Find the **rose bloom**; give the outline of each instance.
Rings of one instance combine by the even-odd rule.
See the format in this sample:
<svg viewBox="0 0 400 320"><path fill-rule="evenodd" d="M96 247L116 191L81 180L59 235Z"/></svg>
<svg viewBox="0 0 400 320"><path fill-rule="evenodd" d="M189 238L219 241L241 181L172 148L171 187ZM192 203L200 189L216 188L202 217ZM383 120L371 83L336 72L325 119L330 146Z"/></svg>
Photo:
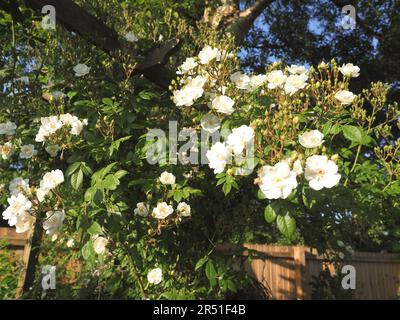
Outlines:
<svg viewBox="0 0 400 320"><path fill-rule="evenodd" d="M217 48L213 48L207 45L201 50L198 56L202 65L207 64L214 59L218 61L221 57L221 53Z"/></svg>
<svg viewBox="0 0 400 320"><path fill-rule="evenodd" d="M268 76L260 74L262 75L254 75L250 77L250 85L248 89L248 90L252 91L257 89L261 86L266 82L267 82L267 77Z"/></svg>
<svg viewBox="0 0 400 320"><path fill-rule="evenodd" d="M155 284L155 285L159 284L163 280L162 271L160 268L156 268L151 270L150 270L147 275L148 282L151 284Z"/></svg>
<svg viewBox="0 0 400 320"><path fill-rule="evenodd" d="M2 146L0 144L0 152L3 159L4 160L6 160L10 158L14 150L14 149L11 143L9 141Z"/></svg>
<svg viewBox="0 0 400 320"><path fill-rule="evenodd" d="M286 80L287 76L283 74L284 73L280 70L276 70L269 72L267 75L268 86L266 86L270 89L282 88Z"/></svg>
<svg viewBox="0 0 400 320"><path fill-rule="evenodd" d="M313 189L318 191L324 188L331 188L336 185L337 185L341 177L338 173L338 168L336 164L332 160L328 160L328 157L324 155L314 155L306 159L305 176L306 180L309 182L309 186Z"/></svg>
<svg viewBox="0 0 400 320"><path fill-rule="evenodd" d="M352 92L345 90L341 90L336 93L334 97L342 104L340 105L347 105L351 104L354 100L356 96Z"/></svg>
<svg viewBox="0 0 400 320"><path fill-rule="evenodd" d="M43 223L43 229L47 232L45 233L51 236L55 234L62 226L65 218L65 214L64 210L58 210L54 211L50 211L46 212L46 218L44 222Z"/></svg>
<svg viewBox="0 0 400 320"><path fill-rule="evenodd" d="M346 63L348 64L343 64L340 68L339 66L339 70L344 76L349 77L357 77L359 76L360 68L350 63Z"/></svg>
<svg viewBox="0 0 400 320"><path fill-rule="evenodd" d="M250 85L250 77L247 75L239 71L237 71L230 76L231 81L235 84L238 89L246 90L249 89Z"/></svg>
<svg viewBox="0 0 400 320"><path fill-rule="evenodd" d="M19 157L22 159L29 159L36 155L37 155L37 150L35 150L34 145L30 144L26 145L23 145L21 148Z"/></svg>
<svg viewBox="0 0 400 320"><path fill-rule="evenodd" d="M177 207L177 212L183 217L189 217L191 214L191 209L190 205L189 205L185 202L180 202Z"/></svg>
<svg viewBox="0 0 400 320"><path fill-rule="evenodd" d="M314 130L303 133L300 137L299 135L299 142L303 147L308 148L315 148L321 146L324 140L323 141L324 135L318 130Z"/></svg>
<svg viewBox="0 0 400 320"><path fill-rule="evenodd" d="M17 195L22 192L25 193L29 192L29 179L24 179L20 177L17 177L10 181L9 188L11 195L19 196Z"/></svg>
<svg viewBox="0 0 400 320"><path fill-rule="evenodd" d="M106 252L106 247L108 243L108 240L105 238L101 236L96 236L93 242L93 246L94 250L97 254L102 254Z"/></svg>
<svg viewBox="0 0 400 320"><path fill-rule="evenodd" d="M241 126L241 127L233 129L231 134L227 137L227 145L231 147L235 155L240 155L243 151L249 144L249 143L253 141L254 135L254 131L251 127L244 125Z"/></svg>
<svg viewBox="0 0 400 320"><path fill-rule="evenodd" d="M213 114L208 114L204 116L201 121L201 125L202 129L212 134L213 133L220 129L221 122L220 121L218 117Z"/></svg>
<svg viewBox="0 0 400 320"><path fill-rule="evenodd" d="M175 176L173 174L166 171L164 171L160 176L160 178L159 179L162 184L166 185L170 185L175 184L175 180L176 180Z"/></svg>
<svg viewBox="0 0 400 320"><path fill-rule="evenodd" d="M44 175L42 180L40 184L40 187L44 189L52 189L64 182L64 176L62 171L58 169L57 170L53 170L50 172L48 172Z"/></svg>
<svg viewBox="0 0 400 320"><path fill-rule="evenodd" d="M184 62L178 69L177 74L185 74L187 73L196 67L198 64L194 58L192 57L188 57Z"/></svg>
<svg viewBox="0 0 400 320"><path fill-rule="evenodd" d="M284 88L286 94L292 95L297 92L297 91L306 87L308 78L309 77L305 74L303 73L299 75L290 75L286 80Z"/></svg>
<svg viewBox="0 0 400 320"><path fill-rule="evenodd" d="M134 213L140 216L145 217L148 215L148 211L149 209L148 204L147 206L144 202L140 202L138 203L137 204L135 210L134 208Z"/></svg>
<svg viewBox="0 0 400 320"><path fill-rule="evenodd" d="M56 144L57 145L49 145L45 147L46 152L52 157L56 157L58 153L61 149L61 147L60 146Z"/></svg>
<svg viewBox="0 0 400 320"><path fill-rule="evenodd" d="M153 209L152 213L153 217L154 217L158 219L164 219L173 213L173 211L174 211L172 206L167 204L166 202L160 202L162 203L158 203L156 208Z"/></svg>
<svg viewBox="0 0 400 320"><path fill-rule="evenodd" d="M91 68L89 67L85 64L77 64L73 69L74 72L76 77L81 77L87 75L90 71Z"/></svg>
<svg viewBox="0 0 400 320"><path fill-rule="evenodd" d="M212 108L221 113L226 114L231 114L235 111L234 110L233 106L235 102L230 98L229 97L224 95L220 95L220 96L215 97L212 102Z"/></svg>
<svg viewBox="0 0 400 320"><path fill-rule="evenodd" d="M206 156L209 162L209 167L213 169L215 174L219 174L219 173L223 172L226 165L231 158L231 153L224 143L220 143L222 142L217 142L212 146L210 150L207 151Z"/></svg>
<svg viewBox="0 0 400 320"><path fill-rule="evenodd" d="M308 69L304 66L299 66L292 64L289 68L288 66L288 70L290 74L299 75L306 73L307 73Z"/></svg>
<svg viewBox="0 0 400 320"><path fill-rule="evenodd" d="M8 121L5 123L0 123L0 135L5 135L9 136L14 135L17 127L15 123Z"/></svg>

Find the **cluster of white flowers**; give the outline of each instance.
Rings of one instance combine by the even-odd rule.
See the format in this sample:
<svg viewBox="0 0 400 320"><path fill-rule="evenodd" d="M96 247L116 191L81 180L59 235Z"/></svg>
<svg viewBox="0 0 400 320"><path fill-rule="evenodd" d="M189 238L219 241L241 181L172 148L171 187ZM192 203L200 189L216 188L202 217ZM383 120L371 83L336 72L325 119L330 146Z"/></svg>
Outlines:
<svg viewBox="0 0 400 320"><path fill-rule="evenodd" d="M217 142L207 151L206 156L209 162L209 167L213 169L215 174L218 174L224 171L226 165L231 163L233 157L236 161L242 159L243 152L250 149L252 145L254 138L254 131L250 126L243 125L238 128L234 128L231 134L229 134L225 143Z"/></svg>
<svg viewBox="0 0 400 320"><path fill-rule="evenodd" d="M9 190L11 195L7 200L9 205L3 213L2 215L5 220L8 220L8 225L16 227L16 233L22 233L28 231L35 220L35 218L31 213L33 206L37 204L37 201L42 202L47 194L65 180L61 170L53 170L53 171L46 173L40 183L40 188L36 188L36 199L34 199L33 194L29 185L29 180L21 177L17 177L10 181ZM42 226L50 236L54 235L57 230L59 230L65 217L64 210L56 210L46 212L46 219Z"/></svg>
<svg viewBox="0 0 400 320"><path fill-rule="evenodd" d="M262 167L259 173L258 182L260 189L267 199L287 198L298 185L297 178L304 171L300 160L298 159L292 163L291 159L285 159L272 166L267 165ZM341 176L338 172L338 168L335 162L331 160L325 155L312 155L305 160L304 176L310 187L311 188L318 191L324 188L331 188L338 184ZM302 146L306 148L316 148L322 145L324 136L319 130L313 130L304 133L299 137L299 141Z"/></svg>
<svg viewBox="0 0 400 320"><path fill-rule="evenodd" d="M268 83L267 87L272 90L275 89L284 89L286 94L292 95L299 91L307 86L308 74L308 69L303 66L292 65L286 69L290 75L286 75L283 71L279 70L273 70L267 74L266 79Z"/></svg>
<svg viewBox="0 0 400 320"><path fill-rule="evenodd" d="M88 123L87 119L80 120L79 118L68 113L57 116L41 117L41 125L35 139L36 142L45 142L51 137L57 137L58 132L62 129L67 129L67 132L73 136L79 136L84 128ZM45 149L52 157L56 156L58 152L62 148L57 144L50 144Z"/></svg>
<svg viewBox="0 0 400 320"><path fill-rule="evenodd" d="M174 213L174 207L165 202L159 202L156 207L153 208L152 213L152 217L159 219L165 219ZM135 210L134 208L134 213L142 217L148 217L150 210L150 206L143 202L137 202ZM176 213L181 217L189 217L191 214L191 207L185 202L180 202L177 206ZM164 185L175 185L176 177L171 173L165 171L159 176L159 181Z"/></svg>

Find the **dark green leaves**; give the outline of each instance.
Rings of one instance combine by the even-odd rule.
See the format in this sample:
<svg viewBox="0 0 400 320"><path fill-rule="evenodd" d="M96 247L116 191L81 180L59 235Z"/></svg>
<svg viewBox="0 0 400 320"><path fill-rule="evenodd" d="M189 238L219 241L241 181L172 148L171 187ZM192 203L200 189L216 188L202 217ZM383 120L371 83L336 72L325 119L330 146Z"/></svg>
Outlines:
<svg viewBox="0 0 400 320"><path fill-rule="evenodd" d="M277 218L277 226L280 232L288 238L291 238L294 234L296 230L296 223L294 219L288 215L282 216L283 215L278 215Z"/></svg>
<svg viewBox="0 0 400 320"><path fill-rule="evenodd" d="M280 232L286 237L290 239L294 236L296 229L296 223L294 218L290 214L295 212L296 208L295 205L288 201L284 200L276 200L266 207L264 211L264 217L267 222L270 223L274 222L276 220L277 227Z"/></svg>
<svg viewBox="0 0 400 320"><path fill-rule="evenodd" d="M345 137L347 139L358 144L362 144L363 140L363 133L361 128L354 126L350 125L346 125L342 127L342 130Z"/></svg>

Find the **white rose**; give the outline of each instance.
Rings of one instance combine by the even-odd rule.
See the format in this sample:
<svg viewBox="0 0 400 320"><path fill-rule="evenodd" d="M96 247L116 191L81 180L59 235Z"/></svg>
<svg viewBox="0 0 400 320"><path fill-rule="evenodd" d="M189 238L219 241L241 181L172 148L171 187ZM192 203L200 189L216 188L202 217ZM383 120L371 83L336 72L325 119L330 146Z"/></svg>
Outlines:
<svg viewBox="0 0 400 320"><path fill-rule="evenodd" d="M148 282L151 284L155 284L155 285L159 284L163 280L162 271L160 268L156 268L151 270L150 270L147 275Z"/></svg>
<svg viewBox="0 0 400 320"><path fill-rule="evenodd" d="M188 57L184 62L178 69L177 74L185 74L194 69L198 64L194 58L192 57Z"/></svg>
<svg viewBox="0 0 400 320"><path fill-rule="evenodd" d="M85 64L77 64L73 69L74 72L76 77L81 77L87 75L90 71L91 68L89 67Z"/></svg>
<svg viewBox="0 0 400 320"><path fill-rule="evenodd" d="M239 71L237 71L230 76L231 81L235 84L238 89L246 90L249 89L250 85L250 77L247 75Z"/></svg>
<svg viewBox="0 0 400 320"><path fill-rule="evenodd" d="M250 77L250 83L249 90L252 91L256 90L257 89L263 85L264 85L265 81L266 83L268 79L267 75L262 75L262 74L260 75L254 75Z"/></svg>
<svg viewBox="0 0 400 320"><path fill-rule="evenodd" d="M351 104L354 100L356 96L351 92L346 90L342 90L338 92L337 92L334 97L343 105L347 105Z"/></svg>
<svg viewBox="0 0 400 320"><path fill-rule="evenodd" d="M249 147L249 144L253 141L254 135L254 131L251 127L244 125L243 125L238 128L233 128L232 133L228 135L227 140L227 144L233 151L235 155L240 155L243 151L245 148Z"/></svg>
<svg viewBox="0 0 400 320"><path fill-rule="evenodd" d="M20 177L17 177L10 181L9 188L10 194L16 196L20 193L27 193L29 190L29 179L24 179Z"/></svg>
<svg viewBox="0 0 400 320"><path fill-rule="evenodd" d="M47 232L45 233L51 236L55 234L62 227L65 216L64 210L57 210L55 211L50 211L46 212L46 217L44 222L43 223L43 229Z"/></svg>
<svg viewBox="0 0 400 320"><path fill-rule="evenodd" d="M235 102L230 98L229 97L224 95L222 95L215 97L212 101L212 108L221 113L226 114L231 114L235 111L234 110L233 106Z"/></svg>
<svg viewBox="0 0 400 320"><path fill-rule="evenodd" d="M285 161L281 161L273 166L263 166L259 176L260 180L259 186L261 190L268 199L277 199L279 198L286 199L297 186L296 173L290 170L289 164Z"/></svg>
<svg viewBox="0 0 400 320"><path fill-rule="evenodd" d="M305 73L298 75L290 75L286 80L284 88L286 94L292 95L298 91L299 90L304 88L307 84L308 77Z"/></svg>
<svg viewBox="0 0 400 320"><path fill-rule="evenodd" d="M165 202L160 202L162 203L158 203L156 208L153 209L152 214L154 218L160 219L164 219L166 218L174 212L173 207L169 205Z"/></svg>
<svg viewBox="0 0 400 320"><path fill-rule="evenodd" d="M183 217L189 217L191 214L191 209L190 205L189 205L185 202L180 202L177 207L177 212Z"/></svg>
<svg viewBox="0 0 400 320"><path fill-rule="evenodd" d="M302 174L303 172L303 170L302 165L300 160L299 159L297 160L293 163L293 170L296 174L297 176Z"/></svg>
<svg viewBox="0 0 400 320"><path fill-rule="evenodd" d="M148 215L149 206L147 205L143 202L138 202L140 203L137 203L135 210L134 208L134 213L140 216L145 217Z"/></svg>
<svg viewBox="0 0 400 320"><path fill-rule="evenodd" d="M324 188L331 188L338 184L341 176L338 172L338 167L333 161L329 160L327 156L323 155L314 155L306 159L305 176L306 180L308 181L311 188L318 191Z"/></svg>
<svg viewBox="0 0 400 320"><path fill-rule="evenodd" d="M217 142L212 146L210 150L207 151L206 156L209 162L209 167L213 169L215 174L219 174L219 173L223 172L226 165L231 158L231 153L224 143L220 143L222 142Z"/></svg>
<svg viewBox="0 0 400 320"><path fill-rule="evenodd" d="M318 130L313 130L304 133L300 136L299 137L299 142L303 147L308 148L315 148L321 146L324 141L324 139L323 141L324 135Z"/></svg>
<svg viewBox="0 0 400 320"><path fill-rule="evenodd" d="M283 74L284 73L280 70L275 70L273 71L272 71L267 74L268 88L271 89L282 88L286 80L287 76Z"/></svg>
<svg viewBox="0 0 400 320"><path fill-rule="evenodd" d="M47 136L53 133L54 133L63 126L63 122L60 120L58 116L52 116L48 117L45 117L41 118L41 126L39 130L39 135L40 133L40 129L42 129L45 137L46 136Z"/></svg>
<svg viewBox="0 0 400 320"><path fill-rule="evenodd" d="M36 196L39 202L43 202L45 198L45 197L50 191L50 189L41 188L37 188L39 189L36 189Z"/></svg>
<svg viewBox="0 0 400 320"><path fill-rule="evenodd" d="M217 48L213 48L207 45L201 50L198 56L202 65L207 64L211 61L215 59L218 61L219 61L221 57L221 53Z"/></svg>
<svg viewBox="0 0 400 320"><path fill-rule="evenodd" d="M70 133L73 135L80 135L85 125L86 127L87 123L87 119L83 119L85 120L77 120L71 123L71 128Z"/></svg>
<svg viewBox="0 0 400 320"><path fill-rule="evenodd" d="M5 135L10 136L14 135L16 130L17 126L15 123L8 121L5 123L0 123L0 135Z"/></svg>
<svg viewBox="0 0 400 320"><path fill-rule="evenodd" d="M49 189L49 190L53 189L59 185L60 184L64 182L64 176L62 171L58 169L57 169L46 173L43 177L42 181L40 183L40 188L43 189Z"/></svg>
<svg viewBox="0 0 400 320"><path fill-rule="evenodd" d="M3 219L8 220L8 225L12 226L16 225L18 221L18 217L26 214L26 212L30 210L32 206L32 203L21 193L20 192L17 196L13 195L9 198L7 200L9 205L3 213L2 212Z"/></svg>
<svg viewBox="0 0 400 320"><path fill-rule="evenodd" d="M24 214L18 216L17 222L15 225L16 229L16 233L23 233L29 231L32 227L35 220L36 219L27 212L24 212Z"/></svg>
<svg viewBox="0 0 400 320"><path fill-rule="evenodd" d="M0 144L0 149L1 155L4 161L10 158L13 153L14 149L13 146L11 142L6 142L2 147Z"/></svg>
<svg viewBox="0 0 400 320"><path fill-rule="evenodd" d="M160 176L160 178L159 179L162 184L166 185L170 185L175 184L175 179L176 179L174 175L173 174L166 171L164 171Z"/></svg>
<svg viewBox="0 0 400 320"><path fill-rule="evenodd" d="M349 77L357 77L359 76L360 68L350 63L346 63L348 64L343 64L340 68L339 66L339 70L344 76Z"/></svg>
<svg viewBox="0 0 400 320"><path fill-rule="evenodd" d="M306 73L307 73L308 69L304 66L290 65L292 66L288 67L288 70L290 74L299 75Z"/></svg>
<svg viewBox="0 0 400 320"><path fill-rule="evenodd" d="M61 147L60 146L56 144L57 145L49 145L45 147L46 152L52 157L56 157L58 153L61 149Z"/></svg>
<svg viewBox="0 0 400 320"><path fill-rule="evenodd" d="M201 125L202 129L212 134L213 133L220 129L221 123L218 117L212 114L208 114L204 116L201 121Z"/></svg>
<svg viewBox="0 0 400 320"><path fill-rule="evenodd" d="M101 236L96 236L93 243L94 250L98 255L103 254L105 253L107 248L106 247L108 243L108 240L105 238Z"/></svg>
<svg viewBox="0 0 400 320"><path fill-rule="evenodd" d="M26 145L23 145L21 148L19 156L22 159L29 159L36 155L37 155L37 150L35 150L34 145L30 144Z"/></svg>
<svg viewBox="0 0 400 320"><path fill-rule="evenodd" d="M139 40L137 36L132 32L129 32L125 34L125 39L129 42L133 42L133 43L138 41Z"/></svg>

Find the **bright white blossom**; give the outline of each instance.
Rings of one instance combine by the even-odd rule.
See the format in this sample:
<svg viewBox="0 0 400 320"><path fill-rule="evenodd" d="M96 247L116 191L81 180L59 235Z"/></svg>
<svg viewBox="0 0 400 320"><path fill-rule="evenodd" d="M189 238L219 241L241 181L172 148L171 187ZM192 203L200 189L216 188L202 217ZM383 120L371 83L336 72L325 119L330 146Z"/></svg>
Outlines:
<svg viewBox="0 0 400 320"><path fill-rule="evenodd" d="M344 76L349 77L358 77L359 75L360 69L358 66L354 65L351 63L346 63L348 64L343 64L342 66L338 68L339 70Z"/></svg>
<svg viewBox="0 0 400 320"><path fill-rule="evenodd" d="M158 203L156 208L153 209L152 214L154 218L160 219L164 219L166 218L173 213L174 210L172 206L167 204L166 202L160 202L162 203Z"/></svg>
<svg viewBox="0 0 400 320"><path fill-rule="evenodd" d="M279 198L286 199L297 186L296 172L290 170L289 164L285 161L281 161L273 166L263 166L259 175L260 182L259 186L264 195L269 199L277 199Z"/></svg>
<svg viewBox="0 0 400 320"><path fill-rule="evenodd" d="M4 135L11 136L15 134L17 127L17 126L15 123L8 121L5 123L0 123L0 135Z"/></svg>
<svg viewBox="0 0 400 320"><path fill-rule="evenodd" d="M177 74L185 74L194 69L198 64L194 58L192 57L188 57L184 62L178 69Z"/></svg>
<svg viewBox="0 0 400 320"><path fill-rule="evenodd" d="M189 80L185 86L182 89L173 91L173 101L176 106L191 106L194 102L194 101L198 99L202 96L204 92L203 87L207 80L207 77L201 76L199 75L194 78Z"/></svg>
<svg viewBox="0 0 400 320"><path fill-rule="evenodd" d="M65 214L64 210L58 210L54 211L50 211L46 212L46 215L45 220L43 223L43 229L47 232L45 233L51 236L61 229L63 222L65 218Z"/></svg>
<svg viewBox="0 0 400 320"><path fill-rule="evenodd" d="M280 70L275 70L273 71L272 71L267 74L268 88L271 89L282 88L285 83L287 76L283 74L284 73Z"/></svg>
<svg viewBox="0 0 400 320"><path fill-rule="evenodd" d="M239 71L237 71L230 76L231 81L235 84L238 89L246 90L249 89L250 85L250 77L247 75Z"/></svg>
<svg viewBox="0 0 400 320"><path fill-rule="evenodd" d="M64 126L68 126L70 129L70 134L75 135L79 135L83 129L88 123L87 119L80 120L79 118L68 113L57 116L41 117L41 125L35 139L36 142L44 142L47 137L55 133Z"/></svg>
<svg viewBox="0 0 400 320"><path fill-rule="evenodd" d="M354 100L356 96L352 92L345 90L341 90L336 93L334 97L343 105L347 105L351 104Z"/></svg>
<svg viewBox="0 0 400 320"><path fill-rule="evenodd" d="M24 179L21 177L17 177L10 181L9 188L10 194L16 196L18 196L19 193L28 193L29 191L29 179Z"/></svg>
<svg viewBox="0 0 400 320"><path fill-rule="evenodd" d="M190 205L189 205L185 202L180 202L177 207L177 212L183 217L189 217L191 214L191 209Z"/></svg>
<svg viewBox="0 0 400 320"><path fill-rule="evenodd" d="M311 130L313 131L308 131L299 136L299 142L303 147L308 148L315 148L321 146L324 141L324 139L323 141L324 135L318 130Z"/></svg>
<svg viewBox="0 0 400 320"><path fill-rule="evenodd" d="M137 203L135 210L134 208L134 213L140 216L144 217L148 216L149 210L149 206L147 205L143 202L138 202L140 203Z"/></svg>
<svg viewBox="0 0 400 320"><path fill-rule="evenodd" d="M299 159L297 160L293 163L293 167L292 169L296 174L297 176L302 174L303 172L303 168L300 160Z"/></svg>
<svg viewBox="0 0 400 320"><path fill-rule="evenodd" d="M201 125L202 129L212 134L213 133L220 129L221 123L218 117L213 114L206 114L201 120Z"/></svg>
<svg viewBox="0 0 400 320"><path fill-rule="evenodd" d="M206 156L209 162L209 167L213 169L215 174L218 174L224 171L225 167L230 160L231 158L231 153L230 151L224 143L218 142L212 146L210 150L207 151Z"/></svg>
<svg viewBox="0 0 400 320"><path fill-rule="evenodd" d="M295 75L299 75L304 74L308 72L308 69L304 66L300 66L292 64L288 69L289 73Z"/></svg>
<svg viewBox="0 0 400 320"><path fill-rule="evenodd" d="M235 102L230 98L229 97L224 95L220 95L220 96L215 97L212 102L212 108L221 113L226 114L231 114L235 111L234 110L233 106Z"/></svg>
<svg viewBox="0 0 400 320"><path fill-rule="evenodd" d="M243 151L243 150L247 148L254 138L254 132L253 128L250 127L245 125L243 125L238 128L233 128L232 133L228 135L227 140L227 144L233 151L235 155L240 155Z"/></svg>
<svg viewBox="0 0 400 320"><path fill-rule="evenodd" d="M307 84L308 76L304 73L298 75L297 74L293 75L290 75L286 80L284 88L286 94L292 95L301 89L303 89Z"/></svg>
<svg viewBox="0 0 400 320"><path fill-rule="evenodd" d="M336 164L331 160L329 160L327 156L323 155L314 155L306 159L305 173L305 177L309 184L311 188L318 191L324 188L331 188L338 184L341 176L338 172L338 168Z"/></svg>
<svg viewBox="0 0 400 320"><path fill-rule="evenodd" d="M215 60L219 61L221 57L221 53L218 49L207 45L201 50L198 56L200 60L200 63L204 65L209 63L210 62L215 59Z"/></svg>
<svg viewBox="0 0 400 320"><path fill-rule="evenodd" d="M28 159L32 158L32 157L37 155L37 149L36 151L34 145L30 144L26 145L21 146L19 157L22 159Z"/></svg>
<svg viewBox="0 0 400 320"><path fill-rule="evenodd" d="M25 217L28 213L32 206L32 204L26 196L21 193L20 192L17 196L13 195L9 198L8 197L7 201L9 205L3 213L2 212L3 219L8 220L8 224L11 226L15 226L18 222L20 220Z"/></svg>
<svg viewBox="0 0 400 320"><path fill-rule="evenodd" d="M43 177L41 182L40 183L40 188L49 190L53 189L59 185L60 184L64 182L64 176L62 171L58 169L57 169L46 173Z"/></svg>
<svg viewBox="0 0 400 320"><path fill-rule="evenodd" d="M159 179L162 184L166 185L170 185L175 184L175 180L176 180L175 176L173 174L166 171L164 171L160 176L160 178Z"/></svg>
<svg viewBox="0 0 400 320"><path fill-rule="evenodd" d="M147 279L150 284L154 284L156 285L162 282L163 278L162 274L162 270L160 268L157 268L150 270L147 275Z"/></svg>
<svg viewBox="0 0 400 320"><path fill-rule="evenodd" d="M74 72L76 77L81 77L87 75L90 71L91 68L89 67L85 64L77 64L73 69Z"/></svg>
<svg viewBox="0 0 400 320"><path fill-rule="evenodd" d="M249 91L253 91L257 89L266 83L268 78L267 75L259 74L261 75L254 75L250 77L250 84L248 89Z"/></svg>
<svg viewBox="0 0 400 320"><path fill-rule="evenodd" d="M11 142L7 142L3 145L0 145L0 152L3 160L5 160L9 159L12 155L14 151L14 148Z"/></svg>
<svg viewBox="0 0 400 320"><path fill-rule="evenodd" d="M43 202L45 198L45 197L50 191L50 189L41 188L37 188L39 189L36 189L36 196L39 202Z"/></svg>

